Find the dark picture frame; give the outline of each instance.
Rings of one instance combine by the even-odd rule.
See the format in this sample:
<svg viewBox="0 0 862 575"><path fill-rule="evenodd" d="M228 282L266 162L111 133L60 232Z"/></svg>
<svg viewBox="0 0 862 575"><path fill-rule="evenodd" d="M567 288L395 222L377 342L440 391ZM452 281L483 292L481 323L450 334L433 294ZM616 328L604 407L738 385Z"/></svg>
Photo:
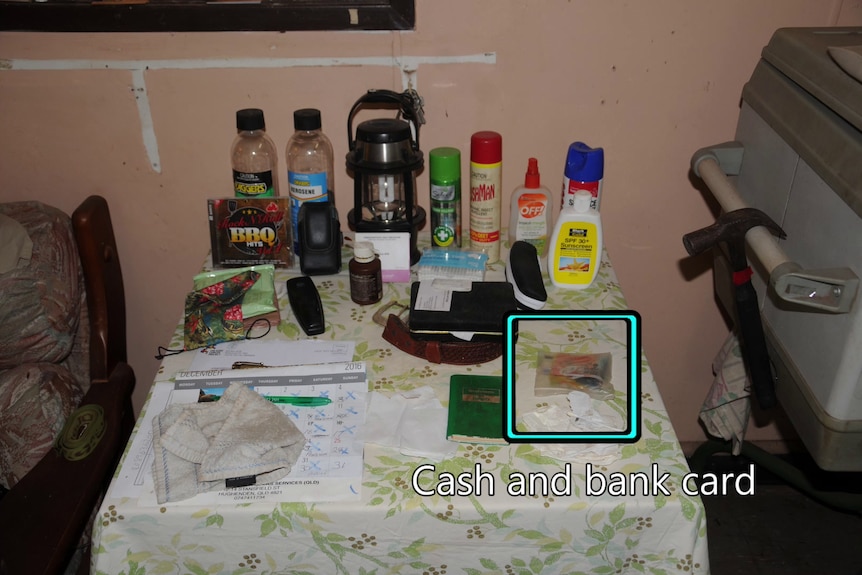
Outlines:
<svg viewBox="0 0 862 575"><path fill-rule="evenodd" d="M415 0L56 0L36 1L0 0L0 30L55 32L183 32L226 31L272 31L413 30L415 25Z"/></svg>

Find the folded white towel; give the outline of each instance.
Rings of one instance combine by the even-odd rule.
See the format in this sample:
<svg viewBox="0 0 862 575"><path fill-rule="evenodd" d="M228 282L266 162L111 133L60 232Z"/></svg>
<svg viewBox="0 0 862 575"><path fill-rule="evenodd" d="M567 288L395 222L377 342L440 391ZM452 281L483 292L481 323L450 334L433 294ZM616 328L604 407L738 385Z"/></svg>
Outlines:
<svg viewBox="0 0 862 575"><path fill-rule="evenodd" d="M225 489L227 479L250 478L244 484L262 484L274 482L287 475L298 458L305 444L305 436L280 409L244 384L233 383L218 402L171 405L153 421L153 437L155 457L153 465L153 475L158 503L181 500L203 492Z"/></svg>

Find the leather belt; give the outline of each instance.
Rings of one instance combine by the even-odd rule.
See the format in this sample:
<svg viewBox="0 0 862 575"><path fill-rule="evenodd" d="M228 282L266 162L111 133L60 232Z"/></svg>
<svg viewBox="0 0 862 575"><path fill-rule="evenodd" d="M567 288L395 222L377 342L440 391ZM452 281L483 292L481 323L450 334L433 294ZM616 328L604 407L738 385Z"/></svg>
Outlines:
<svg viewBox="0 0 862 575"><path fill-rule="evenodd" d="M447 342L419 340L413 337L408 327L398 314L390 313L386 321L383 333L383 338L400 350L433 363L442 363L456 365L474 365L484 363L502 356L503 342ZM382 323L382 313L391 307L396 306L402 308L402 314L405 307L392 301L374 314L374 320L378 323Z"/></svg>

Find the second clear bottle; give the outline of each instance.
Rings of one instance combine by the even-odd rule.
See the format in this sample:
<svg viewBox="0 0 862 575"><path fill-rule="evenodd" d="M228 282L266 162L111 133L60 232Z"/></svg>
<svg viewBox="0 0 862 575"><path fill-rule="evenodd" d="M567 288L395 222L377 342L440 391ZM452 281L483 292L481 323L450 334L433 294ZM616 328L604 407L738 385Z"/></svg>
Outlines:
<svg viewBox="0 0 862 575"><path fill-rule="evenodd" d="M287 143L285 151L292 222L294 233L294 241L298 246L298 216L301 205L305 202L317 202L328 201L334 205L334 162L331 142L322 130L321 114L318 109L306 108L294 111L294 125L295 131Z"/></svg>

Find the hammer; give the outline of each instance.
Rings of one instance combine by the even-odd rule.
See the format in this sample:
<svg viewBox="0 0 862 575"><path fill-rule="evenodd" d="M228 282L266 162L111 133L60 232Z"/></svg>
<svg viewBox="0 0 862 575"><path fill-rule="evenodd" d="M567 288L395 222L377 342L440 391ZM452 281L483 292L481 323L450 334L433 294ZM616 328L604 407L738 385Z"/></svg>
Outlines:
<svg viewBox="0 0 862 575"><path fill-rule="evenodd" d="M738 327L743 360L748 369L755 396L762 410L776 405L774 382L755 291L750 279L753 273L747 262L745 243L745 235L751 228L763 226L781 238L787 237L784 232L768 215L758 209L748 207L724 213L718 217L714 224L687 234L683 236L683 243L689 255L696 255L722 242L726 244L730 258Z"/></svg>

